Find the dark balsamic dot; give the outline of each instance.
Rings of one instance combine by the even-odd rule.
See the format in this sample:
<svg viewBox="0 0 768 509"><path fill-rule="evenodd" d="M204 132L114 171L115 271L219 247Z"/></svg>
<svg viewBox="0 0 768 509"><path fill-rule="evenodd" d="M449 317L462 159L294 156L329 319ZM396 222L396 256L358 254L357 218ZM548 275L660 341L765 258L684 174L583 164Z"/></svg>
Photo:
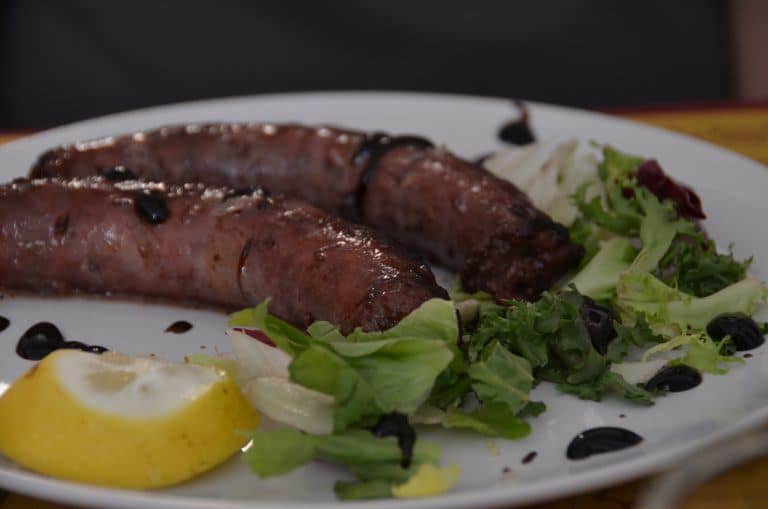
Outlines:
<svg viewBox="0 0 768 509"><path fill-rule="evenodd" d="M537 456L539 454L535 451L532 451L527 454L526 454L522 460L522 464L527 464L531 463Z"/></svg>
<svg viewBox="0 0 768 509"><path fill-rule="evenodd" d="M120 182L132 180L137 180L138 177L133 171L126 167L121 165L118 165L102 170L102 176L107 180L113 182Z"/></svg>
<svg viewBox="0 0 768 509"><path fill-rule="evenodd" d="M381 417L377 423L370 431L377 437L395 436L402 454L401 465L402 468L408 468L411 464L414 446L416 439L416 433L414 429L410 424L406 415L396 412L392 412Z"/></svg>
<svg viewBox="0 0 768 509"><path fill-rule="evenodd" d="M621 414L620 413L619 418L626 418L626 415L625 414Z"/></svg>
<svg viewBox="0 0 768 509"><path fill-rule="evenodd" d="M17 345L16 351L19 356L27 360L40 360L54 351L62 349L77 349L85 352L101 354L109 349L96 345L90 345L77 341L65 341L63 336L59 329L51 323L47 322L40 322L29 328L22 336Z"/></svg>
<svg viewBox="0 0 768 509"><path fill-rule="evenodd" d="M150 224L159 224L165 222L168 218L170 214L165 198L161 193L154 191L147 192L141 191L134 194L134 207L137 214L142 220Z"/></svg>
<svg viewBox="0 0 768 509"><path fill-rule="evenodd" d="M726 313L717 316L709 322L706 328L707 334L714 339L719 341L728 336L738 352L754 349L764 344L765 338L756 322L752 318L745 314L741 313Z"/></svg>
<svg viewBox="0 0 768 509"><path fill-rule="evenodd" d="M10 320L5 317L1 316L0 317L0 332L2 332L8 328L10 324Z"/></svg>
<svg viewBox="0 0 768 509"><path fill-rule="evenodd" d="M511 468L508 466L504 466L502 469L502 473L505 474L507 474L511 472Z"/></svg>
<svg viewBox="0 0 768 509"><path fill-rule="evenodd" d="M576 436L570 443L566 452L566 458L573 460L578 460L587 458L595 454L601 454L620 450L634 446L643 441L643 438L634 432L622 428L614 427L598 427L583 432Z"/></svg>
<svg viewBox="0 0 768 509"><path fill-rule="evenodd" d="M519 111L519 118L512 120L501 127L497 135L500 140L506 143L516 145L526 145L535 142L535 137L530 127L528 110L523 103L515 100L515 104Z"/></svg>
<svg viewBox="0 0 768 509"><path fill-rule="evenodd" d="M65 346L64 338L59 329L51 323L47 322L40 322L30 327L22 336L17 344L16 352L22 358L28 360L40 360L50 353Z"/></svg>
<svg viewBox="0 0 768 509"><path fill-rule="evenodd" d="M193 328L192 324L186 321L176 321L167 327L164 332L169 333L181 334L187 332Z"/></svg>
<svg viewBox="0 0 768 509"><path fill-rule="evenodd" d="M754 356L751 353L747 353L742 356L745 358L751 358Z"/></svg>
<svg viewBox="0 0 768 509"><path fill-rule="evenodd" d="M658 391L681 392L689 390L699 385L702 381L702 375L698 370L686 365L676 365L663 368L644 384L645 389L653 392Z"/></svg>

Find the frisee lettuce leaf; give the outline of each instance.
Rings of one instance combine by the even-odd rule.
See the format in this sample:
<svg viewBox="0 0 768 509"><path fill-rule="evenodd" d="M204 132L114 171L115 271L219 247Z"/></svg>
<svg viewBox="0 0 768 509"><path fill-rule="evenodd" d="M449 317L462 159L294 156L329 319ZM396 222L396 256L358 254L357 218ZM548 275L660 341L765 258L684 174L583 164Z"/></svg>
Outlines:
<svg viewBox="0 0 768 509"><path fill-rule="evenodd" d="M678 234L685 234L693 236L698 236L694 225L690 220L677 218L677 213L672 203L667 201L662 203L646 189L638 187L634 189L635 198L642 207L644 215L640 225L639 237L643 247L628 270L634 272L649 272L654 270L667 251Z"/></svg>
<svg viewBox="0 0 768 509"><path fill-rule="evenodd" d="M573 198L576 205L583 217L603 229L618 235L629 236L637 236L642 218L642 213L637 201L630 197L625 196L621 186L614 184L605 187L603 196L597 196L587 201L587 191L589 184L584 184L574 193Z"/></svg>
<svg viewBox="0 0 768 509"><path fill-rule="evenodd" d="M622 180L626 178L638 168L646 159L646 158L626 153L619 150L609 145L602 145L602 159L598 165L598 174L602 181L611 180Z"/></svg>
<svg viewBox="0 0 768 509"><path fill-rule="evenodd" d="M645 361L658 354L684 348L684 354L672 360L670 364L684 364L703 372L714 374L725 374L728 370L724 365L728 363L744 363L742 358L727 354L729 347L729 338L718 341L713 340L705 333L685 333L677 336L646 351L641 360Z"/></svg>
<svg viewBox="0 0 768 509"><path fill-rule="evenodd" d="M625 319L631 321L640 313L644 314L652 326L670 337L689 328L698 331L703 330L712 319L721 313L742 312L751 316L758 304L764 302L768 296L768 290L759 280L748 278L727 287L714 294L700 298L689 295L667 285L649 273L625 273L620 279L617 291L617 303Z"/></svg>
<svg viewBox="0 0 768 509"><path fill-rule="evenodd" d="M728 254L719 254L713 240L682 238L675 241L659 263L654 273L661 280L668 285L676 288L685 293L700 297L705 297L721 290L745 278L753 259L749 258L741 261L736 260L731 250Z"/></svg>
<svg viewBox="0 0 768 509"><path fill-rule="evenodd" d="M591 260L571 281L580 293L597 300L609 300L615 296L615 289L621 274L629 268L636 256L638 251L633 246L629 239L622 237L615 237L604 242Z"/></svg>

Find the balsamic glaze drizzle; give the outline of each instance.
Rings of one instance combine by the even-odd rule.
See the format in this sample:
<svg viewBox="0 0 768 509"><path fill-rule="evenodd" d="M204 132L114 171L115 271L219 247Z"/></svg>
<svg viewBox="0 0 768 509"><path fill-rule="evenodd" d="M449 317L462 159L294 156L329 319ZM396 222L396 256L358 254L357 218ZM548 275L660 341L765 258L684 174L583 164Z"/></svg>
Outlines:
<svg viewBox="0 0 768 509"><path fill-rule="evenodd" d="M120 182L132 180L137 180L138 176L130 169L121 165L110 167L102 170L102 176L107 180L113 182Z"/></svg>
<svg viewBox="0 0 768 509"><path fill-rule="evenodd" d="M370 431L377 437L395 436L402 453L401 468L408 468L411 464L413 454L413 450L416 439L416 433L414 429L410 424L406 415L397 412L393 412L388 414L383 415Z"/></svg>
<svg viewBox="0 0 768 509"><path fill-rule="evenodd" d="M535 451L532 451L528 453L527 453L522 460L522 464L527 464L531 463L537 456L539 454Z"/></svg>
<svg viewBox="0 0 768 509"><path fill-rule="evenodd" d="M17 345L16 351L19 356L26 360L40 360L54 351L61 349L75 349L87 352L99 354L109 350L103 346L91 345L76 341L66 341L58 328L50 322L41 322L32 326L22 335Z"/></svg>
<svg viewBox="0 0 768 509"><path fill-rule="evenodd" d="M352 159L353 165L363 165L356 195L356 205L359 213L362 217L362 202L368 187L372 179L377 165L381 157L389 150L399 147L408 146L420 149L425 149L435 147L432 142L422 137L410 135L398 136L392 136L381 132L377 132L370 135L367 135L356 151Z"/></svg>
<svg viewBox="0 0 768 509"><path fill-rule="evenodd" d="M584 459L595 454L599 454L616 451L637 445L644 440L641 436L633 432L623 428L613 427L597 427L585 431L577 435L569 444L566 453L567 458L573 460Z"/></svg>
<svg viewBox="0 0 768 509"><path fill-rule="evenodd" d="M519 118L510 121L502 126L499 130L497 135L500 140L506 143L514 145L525 145L530 144L536 141L529 124L529 114L527 109L522 101L517 100L513 101L519 112Z"/></svg>
<svg viewBox="0 0 768 509"><path fill-rule="evenodd" d="M10 323L10 320L3 316L0 316L0 332L2 332L9 327Z"/></svg>
<svg viewBox="0 0 768 509"><path fill-rule="evenodd" d="M143 221L153 225L165 222L169 218L170 214L166 201L163 195L155 191L145 192L141 191L134 194L134 207L137 214Z"/></svg>
<svg viewBox="0 0 768 509"><path fill-rule="evenodd" d="M193 325L189 322L181 320L183 321L176 321L167 327L164 332L168 333L181 334L185 333L192 329Z"/></svg>

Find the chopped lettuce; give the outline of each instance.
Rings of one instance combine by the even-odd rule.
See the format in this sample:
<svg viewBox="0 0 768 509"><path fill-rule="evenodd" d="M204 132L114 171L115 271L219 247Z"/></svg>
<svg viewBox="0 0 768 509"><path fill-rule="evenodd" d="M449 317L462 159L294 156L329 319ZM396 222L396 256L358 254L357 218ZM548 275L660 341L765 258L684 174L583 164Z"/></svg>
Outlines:
<svg viewBox="0 0 768 509"><path fill-rule="evenodd" d="M591 260L579 272L571 281L579 292L597 300L610 300L615 294L615 289L621 274L629 268L636 256L637 250L633 246L629 239L622 237L616 237L604 242Z"/></svg>
<svg viewBox="0 0 768 509"><path fill-rule="evenodd" d="M400 464L402 453L395 438L391 437L378 438L367 430L353 430L327 435L314 435L291 429L268 431L258 430L248 433L250 441L243 454L245 461L253 472L263 478L284 474L302 466L313 460L323 460L359 468L364 466L395 467L402 470ZM419 465L424 463L437 464L441 455L437 446L428 442L418 441L413 449L413 465Z"/></svg>
<svg viewBox="0 0 768 509"><path fill-rule="evenodd" d="M625 273L620 279L617 291L617 303L625 318L631 321L641 312L653 327L671 336L673 331L681 332L689 328L702 331L713 318L722 313L741 312L751 315L759 303L764 302L768 296L768 290L759 280L748 278L727 287L714 294L700 298L688 295L667 285L649 273Z"/></svg>
<svg viewBox="0 0 768 509"><path fill-rule="evenodd" d="M459 472L455 468L441 469L435 467L440 457L440 450L436 445L422 441L415 444L411 466L405 469L400 465L402 452L395 437L378 438L367 430L353 430L327 435L314 435L291 429L269 431L258 430L249 433L250 441L243 454L243 459L253 472L260 477L264 478L282 475L305 465L314 460L321 460L345 465L356 478L357 482L337 482L334 488L338 497L345 500L354 499L379 498L395 496L417 496L419 492L426 496L447 491L458 479ZM428 465L435 470L425 469Z"/></svg>
<svg viewBox="0 0 768 509"><path fill-rule="evenodd" d="M242 391L251 404L266 416L274 420L311 433L330 433L333 428L333 413L334 401L331 396L306 388L290 380L288 367L292 359L286 353L279 349L239 331L231 329L227 331L235 356L236 378Z"/></svg>
<svg viewBox="0 0 768 509"><path fill-rule="evenodd" d="M633 155L620 151L609 145L603 145L602 150L603 159L598 165L598 174L603 181L610 180L624 180L640 166L646 159L642 157Z"/></svg>
<svg viewBox="0 0 768 509"><path fill-rule="evenodd" d="M675 337L650 349L643 355L644 362L656 355L685 347L685 354L671 360L671 364L684 364L703 372L714 374L724 374L728 369L724 367L724 363L743 363L744 359L728 354L729 346L729 340L726 338L720 341L715 341L704 333L686 333Z"/></svg>
<svg viewBox="0 0 768 509"><path fill-rule="evenodd" d="M268 313L269 299L267 299L255 307L243 309L229 316L228 327L254 328L261 331L282 350L292 356L309 345L311 339L304 332L282 320Z"/></svg>
<svg viewBox="0 0 768 509"><path fill-rule="evenodd" d="M393 412L411 414L427 399L437 377L448 365L454 356L444 340L405 338L374 341L361 343L341 342L328 344L320 343L313 344L294 359L289 368L292 380L306 387L334 397L334 429L339 430L374 419L378 416Z"/></svg>
<svg viewBox="0 0 768 509"><path fill-rule="evenodd" d="M514 354L528 361L536 378L558 383L564 391L593 399L597 399L607 392L618 394L641 403L647 403L645 396L622 382L620 375L610 374L609 369L611 359L600 354L593 345L581 312L583 297L572 287L555 294L545 293L538 302L532 303L513 301L501 312L481 319L469 345L470 355L482 360L487 349L495 349L499 344ZM620 330L619 344L611 350L611 358L623 357L631 344L643 345L657 338L648 330L634 331L627 327Z"/></svg>
<svg viewBox="0 0 768 509"><path fill-rule="evenodd" d="M393 328L382 332L364 332L358 328L345 338L332 324L317 322L311 326L306 334L268 313L266 301L259 306L233 314L229 324L244 327L255 327L264 333L281 349L292 357L288 369L291 382L333 398L333 428L338 431L373 420L377 417L392 412L411 414L427 399L438 375L443 372L456 355L458 330L454 307L450 301L431 299L412 312ZM292 406L282 413L299 414L304 410ZM270 395L261 400L276 402Z"/></svg>
<svg viewBox="0 0 768 509"><path fill-rule="evenodd" d="M604 395L609 394L614 394L619 395L628 400L641 405L653 405L653 395L639 386L628 383L619 373L612 371L605 371L596 379L578 384L561 383L557 385L558 390L565 393L575 395L582 399L598 401L601 401Z"/></svg>
<svg viewBox="0 0 768 509"><path fill-rule="evenodd" d="M534 382L531 365L526 359L510 352L496 342L487 350L483 359L473 364L468 368L467 372L472 382L472 387L480 400L485 404L492 402L505 403L513 414L520 410L528 403L530 391Z"/></svg>
<svg viewBox="0 0 768 509"><path fill-rule="evenodd" d="M515 414L507 404L499 402L489 402L470 412L466 412L458 408L449 408L443 421L443 425L447 428L469 429L490 436L511 439L517 439L522 438L530 434L530 425Z"/></svg>
<svg viewBox="0 0 768 509"><path fill-rule="evenodd" d="M608 345L606 356L607 360L614 363L623 362L630 352L630 348L644 349L664 341L663 336L654 333L642 313L635 318L635 324L631 327L623 324L617 321L613 323L617 336Z"/></svg>
<svg viewBox="0 0 768 509"><path fill-rule="evenodd" d="M584 249L584 254L578 268L579 270L586 266L599 251L604 240L604 235L603 231L581 215L569 226L569 235L571 240L575 243L581 245Z"/></svg>
<svg viewBox="0 0 768 509"><path fill-rule="evenodd" d="M583 294L599 300L611 300L615 295L615 290L620 276L624 271L647 272L654 270L679 234L696 235L695 227L690 220L678 219L674 208L669 202L661 203L647 189L635 188L633 192L642 212L638 233L642 248L638 253L629 237L615 237L605 241L589 262L574 278L571 282Z"/></svg>
<svg viewBox="0 0 768 509"><path fill-rule="evenodd" d="M573 198L582 216L601 228L615 234L627 236L637 236L642 218L642 212L638 203L633 198L625 196L623 188L616 183L605 187L605 192L603 196L597 196L590 199L587 198L589 184L585 184L574 193Z"/></svg>
<svg viewBox="0 0 768 509"><path fill-rule="evenodd" d="M745 278L748 270L752 262L752 258L741 261L736 260L732 252L725 254L719 254L714 241L701 239L677 239L660 261L654 273L665 283L680 290L685 293L700 297L705 297L721 290Z"/></svg>
<svg viewBox="0 0 768 509"><path fill-rule="evenodd" d="M695 226L690 220L678 219L677 214L671 203L667 202L662 203L646 189L636 188L634 192L638 201L642 207L644 214L639 231L639 237L643 247L628 270L635 272L649 272L654 270L667 251L678 234L696 235Z"/></svg>

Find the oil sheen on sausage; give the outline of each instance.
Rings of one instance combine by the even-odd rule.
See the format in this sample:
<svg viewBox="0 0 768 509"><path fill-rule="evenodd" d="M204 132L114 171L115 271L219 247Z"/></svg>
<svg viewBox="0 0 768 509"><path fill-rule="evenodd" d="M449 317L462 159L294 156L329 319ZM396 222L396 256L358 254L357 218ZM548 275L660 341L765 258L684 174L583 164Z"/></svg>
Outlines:
<svg viewBox="0 0 768 509"><path fill-rule="evenodd" d="M487 290L498 298L535 298L577 264L584 250L570 241L567 230L538 210L516 186L443 149L418 142L373 146L370 141L386 137L330 127L310 127L292 124L254 124L216 124L170 127L59 147L42 155L30 173L34 177L80 177L102 172L116 165L125 165L141 178L178 183L193 181L235 187L261 186L271 191L305 199L330 213L371 226L426 257L461 274L463 286L467 291Z"/></svg>
<svg viewBox="0 0 768 509"><path fill-rule="evenodd" d="M18 180L0 187L0 286L56 294L80 292L125 294L156 297L177 301L194 301L236 310L271 298L270 311L302 328L317 319L336 323L346 332L358 326L370 331L389 328L427 299L434 297L448 298L427 267L377 238L370 229L350 224L301 201L269 197L259 191L239 192L197 184L173 185L138 182L109 183L98 177L69 180Z"/></svg>

